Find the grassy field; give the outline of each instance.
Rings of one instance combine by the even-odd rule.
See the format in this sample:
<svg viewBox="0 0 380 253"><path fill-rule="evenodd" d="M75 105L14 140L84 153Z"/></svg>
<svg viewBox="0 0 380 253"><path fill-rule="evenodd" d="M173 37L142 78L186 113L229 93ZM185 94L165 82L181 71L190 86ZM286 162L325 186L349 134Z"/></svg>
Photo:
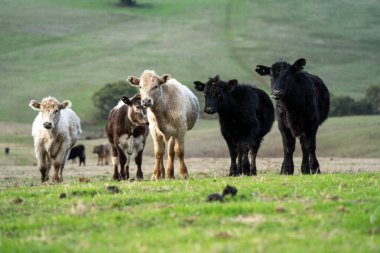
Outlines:
<svg viewBox="0 0 380 253"><path fill-rule="evenodd" d="M29 122L34 113L26 107L30 99L40 99L48 94L61 99L70 99L82 120L91 121L96 113L91 101L92 94L106 83L122 79L129 75L139 75L145 69L154 69L159 73L169 73L190 87L193 80L204 79L219 72L224 78L237 78L242 81L256 84L267 90L268 81L255 74L253 69L256 64L269 64L281 58L291 61L303 56L308 60L307 69L323 78L332 92L338 95L350 95L356 98L362 97L368 85L379 84L380 20L380 6L377 1L371 0L357 2L352 0L338 1L304 1L300 4L293 0L279 1L176 0L137 0L140 6L136 8L121 8L115 5L118 0L68 0L64 1L54 0L17 1L2 0L0 11L0 86L2 90L0 97L0 121L13 122Z"/></svg>
<svg viewBox="0 0 380 253"><path fill-rule="evenodd" d="M269 173L257 177L227 178L217 178L194 175L190 180L127 182L114 183L106 178L91 178L91 183L79 183L77 178L67 179L63 184L41 185L34 181L22 181L10 187L0 187L0 252L210 252L380 252L380 173L341 174L313 176L280 176ZM213 192L220 193L227 184L235 186L239 191L235 197L227 196L222 203L206 203L206 197ZM105 189L110 185L119 187L120 192L115 194ZM60 194L66 194L66 198L60 198Z"/></svg>

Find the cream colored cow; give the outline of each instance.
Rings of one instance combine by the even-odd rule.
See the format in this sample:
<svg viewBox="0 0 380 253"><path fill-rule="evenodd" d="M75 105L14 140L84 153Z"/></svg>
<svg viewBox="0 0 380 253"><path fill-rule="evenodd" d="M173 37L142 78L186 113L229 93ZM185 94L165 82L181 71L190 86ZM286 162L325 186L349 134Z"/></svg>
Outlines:
<svg viewBox="0 0 380 253"><path fill-rule="evenodd" d="M70 109L71 105L70 101L66 100L61 103L56 99L52 97L46 97L40 102L31 99L29 106L33 109L39 112L33 123L32 131L32 135L34 139L35 154L37 159L39 169L41 173L41 181L43 182L49 180L49 171L52 164L54 168L53 182L58 182L63 181L62 172L70 150L75 144L81 132L80 120L75 113L75 112Z"/></svg>

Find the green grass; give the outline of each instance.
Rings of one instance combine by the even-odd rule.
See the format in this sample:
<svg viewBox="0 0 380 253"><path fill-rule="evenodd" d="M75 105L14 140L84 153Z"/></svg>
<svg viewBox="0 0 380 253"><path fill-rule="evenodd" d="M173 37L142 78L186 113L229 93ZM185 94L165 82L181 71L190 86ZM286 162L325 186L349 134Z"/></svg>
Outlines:
<svg viewBox="0 0 380 253"><path fill-rule="evenodd" d="M139 0L140 8L122 8L115 6L116 0L68 0L64 1L54 0L17 1L3 0L0 10L1 21L0 26L0 86L3 91L0 95L0 121L17 122L30 122L34 114L27 106L29 100L51 95L61 99L70 99L82 120L87 121L93 119L96 113L91 101L92 94L106 83L122 79L129 75L140 75L144 69L154 69L159 73L169 73L188 86L192 86L192 80L203 80L218 73L224 78L237 78L244 82L255 83L266 90L269 80L257 76L252 69L257 64L269 64L281 58L291 61L303 56L308 60L307 69L323 78L332 92L338 95L350 95L356 98L363 97L366 87L378 83L380 51L379 4L375 0L355 1L351 0L334 2L328 1L304 1L300 3L294 0L278 1L179 0L175 1L165 0Z"/></svg>
<svg viewBox="0 0 380 253"><path fill-rule="evenodd" d="M0 189L0 252L7 252L152 252L362 252L380 252L380 174L331 174L315 176L282 176L271 174L264 174L257 177L227 178L212 178L195 176L188 180L128 182L112 182L102 178L92 178L90 183L79 183L75 178L67 179L62 184L42 185L34 181L22 181L3 183ZM210 193L221 192L227 183L238 188L238 195L233 198L228 196L223 203L208 203L204 200ZM107 185L116 185L121 189L117 195L104 190ZM66 193L67 198L59 199L60 193Z"/></svg>

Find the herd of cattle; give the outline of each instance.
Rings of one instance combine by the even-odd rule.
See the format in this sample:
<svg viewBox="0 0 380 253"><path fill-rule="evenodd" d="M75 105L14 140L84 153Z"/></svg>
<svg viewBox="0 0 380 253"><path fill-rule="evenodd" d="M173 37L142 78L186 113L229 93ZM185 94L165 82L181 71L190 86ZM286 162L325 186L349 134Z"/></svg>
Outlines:
<svg viewBox="0 0 380 253"><path fill-rule="evenodd" d="M329 110L330 99L328 89L320 78L303 70L306 63L306 59L300 59L291 64L282 61L274 63L271 67L257 65L255 71L261 76L271 76L271 97L276 100L275 109L268 95L263 91L251 85L239 84L238 80L222 81L218 75L205 82L194 81L195 89L205 94L205 112L209 114L218 113L221 132L228 146L231 162L229 175L256 175L256 157L263 138L271 129L276 115L283 142L284 158L281 169L281 174L294 174L293 154L295 147L295 139L299 137L303 156L301 170L302 174L321 173L316 155L316 134L320 125L326 120ZM130 75L128 82L133 86L139 87L140 92L131 98L125 97L110 111L106 126L106 132L111 148L104 145L96 146L93 152L98 154L98 164L108 164L108 158L111 152L114 171L113 180L129 179L129 169L131 158L135 161L137 168L136 179L143 179L142 165L143 153L148 132L152 135L154 145L155 163L151 180L166 178L174 178L174 168L173 163L175 155L179 160L179 178L188 178L188 172L184 159L184 144L186 132L192 129L198 120L199 112L198 100L191 90L167 74L160 76L150 70L145 70L139 79ZM81 132L80 120L71 108L71 102L67 100L60 102L50 96L40 102L33 100L28 105L39 112L34 121L32 131L36 156L42 182L49 180L50 166L54 168L53 182L63 181L62 173L66 160L79 157L79 163L85 165L85 153L83 145L74 146ZM165 145L168 153L166 171L164 165Z"/></svg>

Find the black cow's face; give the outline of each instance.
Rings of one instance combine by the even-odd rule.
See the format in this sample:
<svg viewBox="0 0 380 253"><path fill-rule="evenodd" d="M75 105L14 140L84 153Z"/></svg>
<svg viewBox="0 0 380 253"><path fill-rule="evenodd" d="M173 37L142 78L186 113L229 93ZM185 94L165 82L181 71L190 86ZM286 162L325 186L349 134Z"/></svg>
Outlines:
<svg viewBox="0 0 380 253"><path fill-rule="evenodd" d="M141 105L141 96L138 94L136 95L130 99L128 97L124 96L123 95L122 101L130 107L128 111L128 117L131 121L132 122L137 125L148 125L147 112L147 108Z"/></svg>
<svg viewBox="0 0 380 253"><path fill-rule="evenodd" d="M297 72L302 71L306 63L305 59L301 58L292 65L286 62L280 62L274 63L271 67L267 67L262 65L256 65L256 72L263 76L268 75L271 77L271 88L272 90L271 97L277 100L281 99L285 96L288 89L291 84L294 83L294 78Z"/></svg>
<svg viewBox="0 0 380 253"><path fill-rule="evenodd" d="M226 93L234 89L234 88L238 83L238 81L234 79L227 82L221 81L218 75L213 78L209 78L209 80L206 84L199 81L195 81L194 83L195 85L195 89L199 91L203 91L205 95L205 106L204 111L209 114L213 114L216 113L223 97Z"/></svg>

